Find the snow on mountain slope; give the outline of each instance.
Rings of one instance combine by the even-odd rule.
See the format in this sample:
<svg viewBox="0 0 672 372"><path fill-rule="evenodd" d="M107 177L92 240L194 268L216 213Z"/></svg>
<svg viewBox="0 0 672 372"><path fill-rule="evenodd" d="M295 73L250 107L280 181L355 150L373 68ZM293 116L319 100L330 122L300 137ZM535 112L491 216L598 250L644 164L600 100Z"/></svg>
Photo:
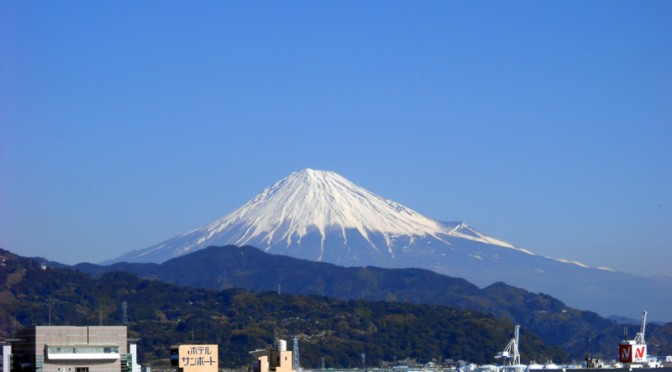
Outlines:
<svg viewBox="0 0 672 372"><path fill-rule="evenodd" d="M411 242L417 239L430 238L449 244L445 237L454 237L531 253L477 231L462 223L442 223L424 216L400 204L377 195L351 182L334 172L306 169L294 173L265 189L253 199L232 213L209 224L144 250L131 252L114 261L122 260L148 262L158 262L213 245L233 244L238 245L250 244L266 250L281 245L288 247L298 244L311 232L319 233L319 245L320 253L317 259L321 261L328 235L331 242L337 236L346 247L354 231L374 250L386 250L390 255L394 255L394 242L405 236ZM379 243L381 237L385 244Z"/></svg>
<svg viewBox="0 0 672 372"><path fill-rule="evenodd" d="M440 224L390 200L384 199L352 183L335 173L306 169L281 180L233 213L210 224L206 229L209 237L237 223L242 223L245 227L245 233L234 243L239 245L244 244L254 238L260 237L270 245L281 240L289 245L295 240L300 240L312 229L317 229L322 237L323 244L326 230L332 228L340 229L344 238L346 229L355 229L368 240L368 233L374 231L383 233L388 240L391 235L435 235L444 232Z"/></svg>

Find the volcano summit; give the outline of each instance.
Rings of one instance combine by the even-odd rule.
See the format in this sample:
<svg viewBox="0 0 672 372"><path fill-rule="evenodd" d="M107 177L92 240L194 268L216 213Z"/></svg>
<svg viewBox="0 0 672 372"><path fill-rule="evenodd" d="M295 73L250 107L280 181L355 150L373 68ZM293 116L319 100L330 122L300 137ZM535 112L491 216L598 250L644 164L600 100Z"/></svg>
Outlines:
<svg viewBox="0 0 672 372"><path fill-rule="evenodd" d="M207 225L143 250L131 252L115 260L134 262L160 262L213 245L252 245L270 253L283 254L311 260L348 264L369 264L375 262L393 261L397 257L410 254L414 251L426 249L428 245L451 245L450 240L457 238L513 249L517 249L512 245L483 234L462 223L449 223L435 221L391 200L383 198L353 183L333 172L306 169L294 173L264 190L253 199L234 212Z"/></svg>

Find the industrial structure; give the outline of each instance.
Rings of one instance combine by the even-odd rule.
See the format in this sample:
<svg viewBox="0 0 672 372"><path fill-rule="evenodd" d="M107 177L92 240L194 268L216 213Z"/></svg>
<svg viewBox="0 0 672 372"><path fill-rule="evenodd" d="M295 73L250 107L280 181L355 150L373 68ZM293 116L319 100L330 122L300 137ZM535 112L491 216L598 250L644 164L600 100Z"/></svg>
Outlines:
<svg viewBox="0 0 672 372"><path fill-rule="evenodd" d="M657 361L648 359L647 346L645 339L645 335L647 316L647 311L644 311L642 317L642 322L640 330L636 335L634 339L623 339L619 345L619 361L629 367L641 368L642 367L657 367L658 365Z"/></svg>
<svg viewBox="0 0 672 372"><path fill-rule="evenodd" d="M520 365L519 340L520 329L520 325L515 325L514 336L509 342L503 351L499 352L495 357L497 359L502 359L505 361L505 365L511 366L512 365Z"/></svg>

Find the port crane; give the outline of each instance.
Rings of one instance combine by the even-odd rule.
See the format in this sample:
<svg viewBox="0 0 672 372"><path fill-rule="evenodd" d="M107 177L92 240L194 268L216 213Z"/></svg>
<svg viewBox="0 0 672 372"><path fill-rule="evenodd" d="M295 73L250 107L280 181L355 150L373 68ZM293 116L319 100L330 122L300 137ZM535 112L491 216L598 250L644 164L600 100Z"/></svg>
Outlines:
<svg viewBox="0 0 672 372"><path fill-rule="evenodd" d="M520 325L515 325L514 337L511 339L503 351L500 352L495 355L495 359L502 359L506 360L505 364L510 365L520 365L519 342L519 335Z"/></svg>
<svg viewBox="0 0 672 372"><path fill-rule="evenodd" d="M642 324L640 330L632 340L624 339L619 345L619 358L620 362L630 364L636 364L647 363L648 356L647 355L647 346L645 340L646 321L647 317L647 311L643 311Z"/></svg>
<svg viewBox="0 0 672 372"><path fill-rule="evenodd" d="M646 327L647 315L648 311L644 311L642 317L642 322L640 330L636 335L634 340L636 344L645 344L645 339L644 339Z"/></svg>

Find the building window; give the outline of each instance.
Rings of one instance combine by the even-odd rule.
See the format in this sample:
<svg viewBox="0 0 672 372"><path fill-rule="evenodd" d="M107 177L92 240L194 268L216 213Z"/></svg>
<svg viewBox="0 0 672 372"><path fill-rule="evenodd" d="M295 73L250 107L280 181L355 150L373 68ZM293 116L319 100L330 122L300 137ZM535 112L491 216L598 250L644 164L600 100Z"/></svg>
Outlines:
<svg viewBox="0 0 672 372"><path fill-rule="evenodd" d="M47 353L50 354L115 354L119 353L119 346L94 346L88 345L86 346L47 346Z"/></svg>

